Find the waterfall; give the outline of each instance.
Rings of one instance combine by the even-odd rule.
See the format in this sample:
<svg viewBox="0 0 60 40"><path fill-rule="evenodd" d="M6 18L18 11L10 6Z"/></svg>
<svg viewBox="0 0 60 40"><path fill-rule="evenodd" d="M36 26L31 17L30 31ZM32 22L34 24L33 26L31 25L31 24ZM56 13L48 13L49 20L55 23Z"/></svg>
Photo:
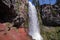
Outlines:
<svg viewBox="0 0 60 40"><path fill-rule="evenodd" d="M29 5L28 10L29 8L28 16L29 14L29 35L33 38L31 39L39 40L43 40L43 39L40 34L39 22L38 21L37 12L35 7L29 0Z"/></svg>

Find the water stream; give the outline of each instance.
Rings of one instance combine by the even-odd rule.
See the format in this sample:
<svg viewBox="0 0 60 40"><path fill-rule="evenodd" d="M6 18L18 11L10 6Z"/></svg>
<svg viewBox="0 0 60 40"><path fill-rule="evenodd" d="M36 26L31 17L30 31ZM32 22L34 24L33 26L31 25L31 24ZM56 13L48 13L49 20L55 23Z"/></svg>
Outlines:
<svg viewBox="0 0 60 40"><path fill-rule="evenodd" d="M29 35L33 38L31 39L39 40L43 40L43 39L40 33L39 22L38 21L37 12L35 7L29 0L29 8L28 6L29 12L28 11L29 19Z"/></svg>

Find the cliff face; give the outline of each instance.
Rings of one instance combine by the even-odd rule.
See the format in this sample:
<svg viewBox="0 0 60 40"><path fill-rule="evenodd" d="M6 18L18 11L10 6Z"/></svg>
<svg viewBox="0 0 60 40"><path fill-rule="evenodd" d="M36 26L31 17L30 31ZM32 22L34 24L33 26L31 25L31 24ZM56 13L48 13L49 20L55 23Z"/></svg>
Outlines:
<svg viewBox="0 0 60 40"><path fill-rule="evenodd" d="M27 10L28 6L27 8L28 2L28 0L20 0L19 9L18 8L19 12L21 18L22 17L26 20L27 13L29 12Z"/></svg>
<svg viewBox="0 0 60 40"><path fill-rule="evenodd" d="M25 21L25 23L21 25L25 25L23 26L27 27L27 19L28 7L28 0L20 0L19 9L18 8L20 17L23 17Z"/></svg>
<svg viewBox="0 0 60 40"><path fill-rule="evenodd" d="M0 0L0 22L11 22L13 18L14 19L15 18L17 14L16 13L14 9L12 8L14 8L12 4L11 6L9 3L10 7L3 2L3 0Z"/></svg>
<svg viewBox="0 0 60 40"><path fill-rule="evenodd" d="M1 15L0 14L1 22L3 20L4 22L10 22L13 21L14 18L16 18L17 15L19 15L20 17L23 17L24 19L26 21L27 18L27 12L29 11L27 9L28 7L27 7L28 6L28 0L0 0L0 11L1 11ZM4 14L5 14L5 15ZM4 15L4 16L3 15Z"/></svg>
<svg viewBox="0 0 60 40"><path fill-rule="evenodd" d="M28 7L28 0L15 0L14 8L18 16L24 19L25 22L21 25L23 26L27 26L27 19Z"/></svg>
<svg viewBox="0 0 60 40"><path fill-rule="evenodd" d="M15 16L14 18L17 16L15 14L19 15L20 17L23 17L25 21L26 21L27 18L27 13L28 11L27 10L28 7L27 7L28 4L27 3L28 0L16 0L14 1L14 0L11 0L11 3L10 0L5 0L3 1L3 0L0 0L0 3L1 5L0 5L0 12L2 10L3 14L2 13L0 13L0 17L5 18L8 17L6 20L6 22L8 22L8 23L2 23L2 24L0 24L0 40L30 40L30 37L27 35L27 32L25 31L25 28L19 28L19 29L17 29L15 27L12 27L12 24L7 21L9 19L9 17L12 18L13 16ZM2 10L2 8L4 9ZM15 11L13 12L13 10ZM3 15L1 16L1 14ZM6 17L3 16L6 16ZM3 11L3 10L5 10ZM6 13L4 14L4 13ZM23 26L25 26L23 25ZM1 3L2 2L2 3ZM3 5L4 4L4 5ZM3 6L2 5L3 5ZM13 6L13 7L12 6ZM12 7L12 8L11 7ZM9 13L10 12L10 13ZM11 20L11 19L10 19ZM15 36L15 37L14 37Z"/></svg>
<svg viewBox="0 0 60 40"><path fill-rule="evenodd" d="M43 37L44 40L60 40L60 26L44 26L42 22L41 15L40 11L41 12L40 8L41 10L41 7L39 6L37 6L38 16L40 24L41 33ZM60 9L60 6L59 7ZM43 9L43 8L42 7L42 9ZM55 13L55 12L54 11L54 13ZM58 12L57 11L57 13L58 13ZM48 19L49 19L49 18L48 17ZM56 19L55 18L55 20L56 20ZM45 21L45 20L44 19L44 21Z"/></svg>

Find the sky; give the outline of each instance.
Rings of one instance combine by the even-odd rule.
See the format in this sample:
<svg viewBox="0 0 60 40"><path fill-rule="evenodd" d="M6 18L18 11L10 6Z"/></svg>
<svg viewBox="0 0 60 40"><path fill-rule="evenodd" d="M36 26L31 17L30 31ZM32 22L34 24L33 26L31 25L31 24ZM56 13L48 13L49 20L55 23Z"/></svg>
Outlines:
<svg viewBox="0 0 60 40"><path fill-rule="evenodd" d="M40 5L47 4L49 4L54 5L56 2L56 0L39 0ZM31 1L32 3L32 0L28 0Z"/></svg>

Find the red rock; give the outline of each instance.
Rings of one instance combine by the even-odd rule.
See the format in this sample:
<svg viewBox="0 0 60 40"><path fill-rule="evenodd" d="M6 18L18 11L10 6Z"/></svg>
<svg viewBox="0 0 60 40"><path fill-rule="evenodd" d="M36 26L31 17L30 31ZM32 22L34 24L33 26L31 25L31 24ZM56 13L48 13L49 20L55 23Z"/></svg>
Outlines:
<svg viewBox="0 0 60 40"><path fill-rule="evenodd" d="M5 30L6 29L6 25L0 23L0 30Z"/></svg>
<svg viewBox="0 0 60 40"><path fill-rule="evenodd" d="M28 38L27 32L26 32L24 28L19 28L19 33L22 35L20 35L22 39L23 40L27 40Z"/></svg>
<svg viewBox="0 0 60 40"><path fill-rule="evenodd" d="M5 31L0 32L0 40L31 40L28 38L27 31L26 33L24 28L19 28L18 31L17 31L12 28L11 30L6 32L6 33L5 35ZM4 25L0 24L0 29L5 29L7 27Z"/></svg>

